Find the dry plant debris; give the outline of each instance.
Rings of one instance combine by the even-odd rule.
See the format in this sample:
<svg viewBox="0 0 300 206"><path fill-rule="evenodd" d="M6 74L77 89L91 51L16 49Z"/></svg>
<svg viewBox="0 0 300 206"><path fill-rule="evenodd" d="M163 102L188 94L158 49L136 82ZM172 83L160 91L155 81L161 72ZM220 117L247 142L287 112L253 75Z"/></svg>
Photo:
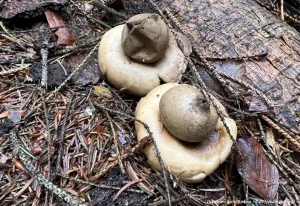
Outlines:
<svg viewBox="0 0 300 206"><path fill-rule="evenodd" d="M62 200L70 204L79 205L97 204L110 205L114 202L120 205L128 203L132 205L212 205L214 200L219 202L245 200L255 202L263 200L249 189L233 166L235 161L234 155L215 172L198 185L183 184L165 168L163 175L152 172L141 151L150 144L152 132L148 130L148 136L137 145L134 127L134 113L138 99L113 88L100 75L93 86L74 85L69 82L76 74L80 76L80 71L85 68L88 60L96 57L95 53L98 43L106 29L125 22L128 18L137 13L156 12L172 27L183 28L166 6L157 5L152 1L141 2L129 1L114 1L121 10L117 11L100 1L85 2L72 0L61 13L70 12L72 18L66 18L65 25L59 27L71 29L76 35L76 45L67 47L58 45L52 33L54 29L39 23L18 29L9 27L1 21L0 53L0 195L0 202L4 205L13 205L22 204L26 205L55 204L60 205ZM246 109L249 104L247 98L237 101L221 95L217 95L227 107L230 117L236 120L240 129L238 136L243 137L251 131L251 137L257 137L261 146L257 155L265 153L268 158L263 161L271 161L279 170L279 188L275 197L275 201L293 202L299 205L299 160L300 140L299 133L292 131L273 120L266 114L252 112ZM181 83L193 84L204 92L209 100L208 89L197 71L200 62L206 67L228 92L236 92L230 86L244 87L254 92L265 101L267 106L273 106L271 102L257 89L242 81L217 72L210 62L206 60L197 46L197 42L193 42L193 56L187 59L189 63L189 69L184 75ZM57 77L49 75L47 80L48 84L53 80L55 87L39 88L39 79L34 77L28 69L34 62L43 63L50 70L52 63L66 71L67 78L55 82ZM71 73L64 67L67 57L75 57L84 51L88 52L81 61L73 64ZM235 147L235 155L245 154L243 150ZM47 58L43 58L43 45L47 48ZM255 162L260 156L249 160ZM189 31L182 30L187 36ZM245 60L250 61L255 55ZM147 125L140 121L146 129ZM250 187L249 180L245 181ZM273 193L267 197L274 197ZM75 23L70 19L76 19Z"/></svg>
<svg viewBox="0 0 300 206"><path fill-rule="evenodd" d="M243 138L238 139L238 147L240 148L242 156L237 158L237 168L243 177L247 185L262 197L265 199L274 199L276 195L278 189L279 183L279 174L277 169L275 165L274 165L268 160L266 155L264 154L263 149L256 139L252 137L253 138L247 138L243 139Z"/></svg>

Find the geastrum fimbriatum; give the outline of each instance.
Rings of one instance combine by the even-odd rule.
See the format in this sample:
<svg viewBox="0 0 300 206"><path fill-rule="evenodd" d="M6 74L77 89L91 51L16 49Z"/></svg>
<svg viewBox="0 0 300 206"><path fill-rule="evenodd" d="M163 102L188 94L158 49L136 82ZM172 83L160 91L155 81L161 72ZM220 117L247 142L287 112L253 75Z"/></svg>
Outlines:
<svg viewBox="0 0 300 206"><path fill-rule="evenodd" d="M112 85L119 89L124 90L132 94L139 96L144 96L154 88L162 83L175 82L179 82L183 73L186 69L187 63L184 56L191 54L191 45L188 39L176 32L177 40L164 22L157 14L146 13L137 15L132 17L123 25L117 26L107 32L103 37L100 43L98 54L99 66L102 73ZM180 49L177 44L180 40Z"/></svg>
<svg viewBox="0 0 300 206"><path fill-rule="evenodd" d="M201 181L208 175L215 171L220 164L229 156L233 142L227 132L214 107L207 102L200 91L190 85L181 85L174 83L168 83L156 87L143 98L141 99L136 108L136 112L135 117L148 125L155 141L165 166L170 172L178 177L181 181L189 183L195 183ZM148 161L152 168L161 172L161 166L155 154L154 145L149 145L144 151ZM237 132L237 128L235 122L229 118L224 107L216 98L212 98L223 115L233 137L236 138ZM137 137L139 141L149 134L141 123L135 122Z"/></svg>

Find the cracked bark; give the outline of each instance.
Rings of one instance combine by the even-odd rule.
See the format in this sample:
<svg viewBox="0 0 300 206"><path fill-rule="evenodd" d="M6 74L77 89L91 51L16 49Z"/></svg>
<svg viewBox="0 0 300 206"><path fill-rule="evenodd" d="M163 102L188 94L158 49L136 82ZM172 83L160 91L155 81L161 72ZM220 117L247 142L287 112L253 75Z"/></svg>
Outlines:
<svg viewBox="0 0 300 206"><path fill-rule="evenodd" d="M275 104L276 108L272 117L277 120L283 125L293 129L293 131L299 131L300 91L300 35L296 30L264 8L260 6L253 0L205 0L201 1L197 0L164 0L168 10L177 17L185 30L189 31L190 37L197 41L198 46L203 55L208 58L212 57L229 59L224 61L210 61L219 71L227 73L234 77L253 85L267 95ZM251 103L249 110L254 111L265 111L264 102L253 93L252 97L248 97ZM243 56L250 56L262 53L268 50L268 56L259 60L250 59L241 61L229 60L232 58L237 58ZM199 68L199 72L203 74L203 68Z"/></svg>

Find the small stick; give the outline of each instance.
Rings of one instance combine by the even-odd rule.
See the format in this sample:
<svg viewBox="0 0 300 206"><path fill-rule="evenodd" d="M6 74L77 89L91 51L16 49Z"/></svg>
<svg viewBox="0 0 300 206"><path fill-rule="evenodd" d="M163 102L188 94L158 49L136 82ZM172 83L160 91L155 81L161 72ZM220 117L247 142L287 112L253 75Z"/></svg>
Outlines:
<svg viewBox="0 0 300 206"><path fill-rule="evenodd" d="M258 115L273 128L283 135L286 138L296 147L297 147L298 150L300 150L300 143L298 142L293 138L285 131L273 122L270 118L265 115Z"/></svg>
<svg viewBox="0 0 300 206"><path fill-rule="evenodd" d="M23 67L13 68L6 71L0 72L0 76L4 76L12 74L26 69L29 67L27 66L25 67Z"/></svg>
<svg viewBox="0 0 300 206"><path fill-rule="evenodd" d="M60 174L56 174L59 176L66 179L74 181L80 183L85 184L91 186L98 187L96 188L107 189L118 190L122 189L120 187L110 186L96 184L86 181L71 177L65 176ZM126 191L137 193L143 194L144 192L145 191L132 189L127 189Z"/></svg>
<svg viewBox="0 0 300 206"><path fill-rule="evenodd" d="M63 146L64 140L66 129L67 124L70 111L70 110L72 103L73 95L72 92L69 98L69 102L68 100L67 106L64 117L63 123L61 129L59 146L57 158L56 165L56 175L59 171L59 170L61 162L63 151Z"/></svg>
<svg viewBox="0 0 300 206"><path fill-rule="evenodd" d="M147 137L150 138L153 143L156 153L155 153L157 158L158 158L160 164L162 169L163 176L166 189L168 196L169 205L171 205L170 190L169 186L168 181L166 170L162 159L159 152L156 142L153 137L149 127L146 123L131 116L121 112L112 110L109 109L104 107L96 102L95 103L96 107L97 107L103 110L103 109L113 113L121 115L129 118L133 120L138 122L143 125L147 132L149 136ZM102 173L101 175L103 175Z"/></svg>
<svg viewBox="0 0 300 206"><path fill-rule="evenodd" d="M257 3L269 10L273 13L279 14L282 12L279 9L275 8L273 4L270 6L264 3L259 0L256 0ZM300 23L300 21L299 17L294 17L288 14L283 12L282 14L283 14L285 18L289 20L294 22L295 23Z"/></svg>
<svg viewBox="0 0 300 206"><path fill-rule="evenodd" d="M45 100L43 94L42 97L42 101L43 105L44 113L46 124L46 129L47 133L46 131L48 138L47 137L48 145L47 143L48 147L48 156L47 154L48 162L48 173L47 177L49 181L50 180L51 170L51 144L52 140L51 142L50 125L48 111L47 109ZM47 191L45 201L45 205L48 205L46 204L48 200L47 195L48 197L48 193Z"/></svg>
<svg viewBox="0 0 300 206"><path fill-rule="evenodd" d="M152 141L150 136L146 136L135 146L128 152L121 156L121 160L124 160L130 157L142 148L143 148L151 143L151 141ZM106 174L109 170L113 168L117 165L118 165L118 161L116 160L115 160L104 169L100 171L94 176L89 180L92 181L93 181Z"/></svg>
<svg viewBox="0 0 300 206"><path fill-rule="evenodd" d="M242 81L242 80L235 78L231 76L230 75L220 71L217 71L219 74L225 77L246 87L257 93L268 105L269 107L274 108L274 104L273 103L263 92L258 89L257 89L253 86L247 83Z"/></svg>
<svg viewBox="0 0 300 206"><path fill-rule="evenodd" d="M290 194L285 187L281 184L280 185L281 187L285 193L288 198L288 200L289 198L291 202L294 202L294 200Z"/></svg>
<svg viewBox="0 0 300 206"><path fill-rule="evenodd" d="M66 192L57 186L55 185L50 181L38 170L35 167L28 158L22 150L19 150L17 154L19 158L25 167L28 172L34 177L35 177L38 182L46 188L55 194L66 202L72 205L85 206L87 205L80 199ZM9 133L9 137L14 147L16 148L20 147L19 138L17 135L16 131L12 130Z"/></svg>
<svg viewBox="0 0 300 206"><path fill-rule="evenodd" d="M18 39L8 32L8 31L5 27L2 21L0 21L0 26L2 29L7 35L2 34L0 35L10 40L11 41L15 42L16 43L23 49L26 51L26 48L22 45Z"/></svg>
<svg viewBox="0 0 300 206"><path fill-rule="evenodd" d="M72 79L73 76L77 74L77 72L81 70L83 66L91 56L96 50L98 47L100 43L99 41L90 52L84 59L75 69L64 81L62 84L61 84L54 90L45 98L45 101L47 101L51 98L64 86L65 86L68 81ZM42 106L42 103L41 103L34 107L25 115L24 120L28 118L30 116L38 109Z"/></svg>
<svg viewBox="0 0 300 206"><path fill-rule="evenodd" d="M102 3L96 0L93 0L92 3L93 5L101 8L113 14L124 18L128 18L127 15L121 14L123 13L118 12L113 9L108 7Z"/></svg>
<svg viewBox="0 0 300 206"><path fill-rule="evenodd" d="M120 145L116 135L115 129L113 125L112 120L110 116L106 110L104 110L104 112L108 119L109 120L112 132L112 134L114 142L116 149L116 151L117 155L120 168L123 174L125 173L124 167L123 163L121 159L120 149L119 147Z"/></svg>
<svg viewBox="0 0 300 206"><path fill-rule="evenodd" d="M293 186L291 189L292 190L292 194L294 194L296 201L297 204L300 205L300 201L297 193L294 188Z"/></svg>
<svg viewBox="0 0 300 206"><path fill-rule="evenodd" d="M46 88L47 88L48 76L48 69L47 65L48 59L48 43L49 39L47 37L43 43L43 45L40 51L41 56L42 58L41 60L42 72L41 85L45 87Z"/></svg>
<svg viewBox="0 0 300 206"><path fill-rule="evenodd" d="M284 20L284 1L282 0L280 0L280 7L281 19Z"/></svg>
<svg viewBox="0 0 300 206"><path fill-rule="evenodd" d="M2 82L6 84L11 84L15 86L24 87L29 88L27 87L34 89L39 90L37 91L42 91L42 88L38 87L35 85L31 84L27 84L21 83L11 80L0 79L0 82Z"/></svg>
<svg viewBox="0 0 300 206"><path fill-rule="evenodd" d="M92 17L92 15L82 9L81 8L79 4L72 0L69 0L78 10L82 12L82 14L93 22L99 23L102 26L104 26L110 29L111 28L113 28L107 24L106 23L102 21Z"/></svg>
<svg viewBox="0 0 300 206"><path fill-rule="evenodd" d="M266 153L268 151L269 151L275 160L279 161L281 162L279 162L277 167L282 167L279 169L283 170L285 169L286 171L292 175L297 179L300 181L300 176L295 173L286 163L280 160L278 160L277 156L273 150L272 149L267 142L267 138L265 132L263 130L261 122L259 118L257 118L257 121L262 138L262 140L267 149Z"/></svg>
<svg viewBox="0 0 300 206"><path fill-rule="evenodd" d="M114 202L118 197L119 197L122 192L126 190L126 189L132 185L133 185L140 182L145 181L142 179L139 179L132 181L123 186L117 193L113 199Z"/></svg>

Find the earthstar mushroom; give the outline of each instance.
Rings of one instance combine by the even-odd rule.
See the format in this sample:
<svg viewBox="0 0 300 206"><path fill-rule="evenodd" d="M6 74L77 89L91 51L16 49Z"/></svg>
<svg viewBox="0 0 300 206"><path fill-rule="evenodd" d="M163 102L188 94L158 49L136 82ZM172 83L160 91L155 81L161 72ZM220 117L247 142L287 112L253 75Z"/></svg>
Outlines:
<svg viewBox="0 0 300 206"><path fill-rule="evenodd" d="M187 62L185 56L191 54L191 45L188 39L182 35L177 35L181 40L183 48L178 47L176 39L166 26L161 29L152 27L157 24L162 25L164 23L157 14L142 14L142 17L133 17L128 20L128 24L118 26L113 28L106 33L101 40L98 52L98 56L99 66L102 73L110 83L118 89L123 90L138 96L144 96L154 88L162 83L177 82L181 81L182 73L186 70ZM149 31L159 30L153 34ZM126 53L131 55L127 57ZM149 41L144 40L149 38ZM165 48L166 43L167 47Z"/></svg>
<svg viewBox="0 0 300 206"><path fill-rule="evenodd" d="M170 133L176 137L182 140L189 142L201 142L209 138L209 137L215 129L219 118L217 113L215 109L209 104L200 91L190 85L182 85L171 88L162 95L159 106L160 116L163 124Z"/></svg>
<svg viewBox="0 0 300 206"><path fill-rule="evenodd" d="M122 46L124 51L126 55L135 60L142 63L153 63L162 58L167 50L169 42L169 31L168 27L160 17L156 14L151 14L146 13L131 17L125 24L122 33Z"/></svg>
<svg viewBox="0 0 300 206"><path fill-rule="evenodd" d="M189 183L196 183L201 181L208 175L215 171L220 164L225 161L231 151L232 144L233 144L225 128L219 117L216 124L215 124L215 120L212 121L215 125L215 130L207 137L199 143L190 143L179 139L170 133L164 125L163 125L160 112L160 102L166 92L172 89L178 91L180 87L184 88L193 89L193 87L185 85L181 85L174 83L168 83L156 87L143 98L141 99L136 108L136 112L135 117L148 125L155 141L165 166L172 174L177 176L181 181ZM145 148L144 152L147 159L152 168L158 171L161 171L161 166L155 154L155 150L152 144ZM136 122L135 124L138 142L149 134L147 132L142 124ZM237 130L235 122L226 115L225 120L230 129L232 135L235 139L237 135ZM226 112L225 108L214 98L215 101L220 108L222 113ZM177 118L181 118L188 114L183 114L182 116L178 115ZM171 105L176 104L176 101L170 101ZM185 128L180 125L177 127ZM187 107L192 107L192 104ZM191 101L190 99L186 103Z"/></svg>

